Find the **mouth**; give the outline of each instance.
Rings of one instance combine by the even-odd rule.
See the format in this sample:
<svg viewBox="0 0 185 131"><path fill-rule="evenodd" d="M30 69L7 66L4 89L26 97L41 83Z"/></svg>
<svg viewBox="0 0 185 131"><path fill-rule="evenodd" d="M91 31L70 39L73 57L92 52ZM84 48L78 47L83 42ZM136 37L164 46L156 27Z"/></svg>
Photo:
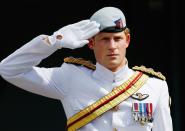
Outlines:
<svg viewBox="0 0 185 131"><path fill-rule="evenodd" d="M118 56L118 54L112 53L110 54L106 55L110 57L117 56Z"/></svg>
<svg viewBox="0 0 185 131"><path fill-rule="evenodd" d="M108 58L112 59L116 59L118 56L118 54L108 54L108 56L107 54Z"/></svg>

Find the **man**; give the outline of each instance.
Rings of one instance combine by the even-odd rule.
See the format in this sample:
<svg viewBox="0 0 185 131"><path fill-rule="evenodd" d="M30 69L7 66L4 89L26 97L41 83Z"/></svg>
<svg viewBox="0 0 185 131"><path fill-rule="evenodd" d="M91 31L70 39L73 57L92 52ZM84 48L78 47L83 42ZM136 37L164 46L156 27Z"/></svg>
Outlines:
<svg viewBox="0 0 185 131"><path fill-rule="evenodd" d="M67 124L68 131L73 131L77 130L82 131L143 131L172 131L172 122L170 114L168 87L165 78L162 74L151 69L146 68L143 66L130 69L126 57L126 50L130 42L130 36L128 28L126 26L126 22L124 14L120 9L113 7L104 7L93 14L89 20L84 20L74 24L68 25L55 32L51 36L41 35L35 38L6 58L0 64L0 75L9 82L19 87L31 92L52 98L58 99L62 102L66 115L68 119ZM75 49L83 46L88 43L89 48L93 50L97 62L96 65L82 59L72 58L71 57L64 59L64 62L61 67L49 68L41 68L37 67L40 61L50 55L58 49L65 48Z"/></svg>

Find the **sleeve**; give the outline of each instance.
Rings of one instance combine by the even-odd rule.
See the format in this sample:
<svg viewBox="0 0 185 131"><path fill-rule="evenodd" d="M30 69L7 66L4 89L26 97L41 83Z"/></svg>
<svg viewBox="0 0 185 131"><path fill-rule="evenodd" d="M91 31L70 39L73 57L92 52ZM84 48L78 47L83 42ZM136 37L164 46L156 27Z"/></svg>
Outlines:
<svg viewBox="0 0 185 131"><path fill-rule="evenodd" d="M162 84L160 92L161 92L158 103L156 107L156 109L154 113L154 123L153 130L151 131L173 131L172 120L171 115L169 102L170 100L168 89L168 85L167 85L166 81L163 81L163 84Z"/></svg>
<svg viewBox="0 0 185 131"><path fill-rule="evenodd" d="M61 83L58 84L55 80L58 76L66 73L62 71L61 67L55 68L44 68L36 67L41 61L43 59L47 57L57 50L57 46L56 48L55 45L51 45L47 44L43 41L43 36L41 35L35 38L10 55L8 57L1 61L0 66L0 75L7 81L14 85L30 92L48 97L56 99L60 99L64 96L65 92L65 91L62 87Z"/></svg>

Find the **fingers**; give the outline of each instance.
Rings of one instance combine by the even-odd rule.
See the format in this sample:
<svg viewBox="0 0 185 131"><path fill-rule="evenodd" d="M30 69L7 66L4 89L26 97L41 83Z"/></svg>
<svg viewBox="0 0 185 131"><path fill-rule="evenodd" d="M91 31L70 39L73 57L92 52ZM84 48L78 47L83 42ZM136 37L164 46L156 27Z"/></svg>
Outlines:
<svg viewBox="0 0 185 131"><path fill-rule="evenodd" d="M98 33L99 33L100 30L97 28L93 28L95 29L92 29L88 31L85 33L84 34L82 37L84 39L88 39L92 37Z"/></svg>
<svg viewBox="0 0 185 131"><path fill-rule="evenodd" d="M72 44L73 45L67 48L73 49L80 48L87 44L88 43L90 42L87 40L82 40L80 41L76 41Z"/></svg>
<svg viewBox="0 0 185 131"><path fill-rule="evenodd" d="M82 26L81 26L80 30L82 31L82 39L89 39L90 38L99 32L99 30L100 24L94 21L92 21L88 23Z"/></svg>
<svg viewBox="0 0 185 131"><path fill-rule="evenodd" d="M85 32L90 29L97 28L101 27L100 26L100 24L94 21L92 21L90 22L85 24L80 27L80 29L84 31Z"/></svg>
<svg viewBox="0 0 185 131"><path fill-rule="evenodd" d="M91 22L89 21L91 20L83 20L81 21L76 23L73 25L80 27L85 25Z"/></svg>
<svg viewBox="0 0 185 131"><path fill-rule="evenodd" d="M79 46L77 47L82 47L88 43L90 42L87 40L81 40L83 41L79 41Z"/></svg>
<svg viewBox="0 0 185 131"><path fill-rule="evenodd" d="M88 33L92 31L92 32L96 32L97 30L98 29L99 31L100 24L95 21L85 20L83 20L75 24L75 28L77 28L83 33L81 34L85 34ZM95 29L96 31L94 31Z"/></svg>
<svg viewBox="0 0 185 131"><path fill-rule="evenodd" d="M62 36L61 45L63 47L64 47L68 48L73 49L77 48L82 47L86 44L90 42L87 40L99 32L99 28L100 24L96 23L98 22L87 20L83 20L77 23L66 26L61 29L55 33L56 36L59 31L60 36Z"/></svg>
<svg viewBox="0 0 185 131"><path fill-rule="evenodd" d="M99 24L95 23L97 24L93 24L92 22L91 26L90 26L87 28L81 31L85 32L83 33L85 34L92 31L93 30L99 30Z"/></svg>

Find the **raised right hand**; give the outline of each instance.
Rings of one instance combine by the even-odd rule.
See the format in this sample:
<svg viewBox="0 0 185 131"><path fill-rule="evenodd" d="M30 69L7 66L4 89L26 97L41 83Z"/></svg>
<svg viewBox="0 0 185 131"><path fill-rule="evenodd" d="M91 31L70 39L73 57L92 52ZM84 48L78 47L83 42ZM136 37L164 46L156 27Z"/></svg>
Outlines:
<svg viewBox="0 0 185 131"><path fill-rule="evenodd" d="M95 22L95 21L86 20L82 20L82 21L72 24L65 26L57 31L51 36L48 37L51 44L57 44L57 47L60 48L66 48L73 49L82 47L86 44L89 43L88 39L92 37L99 32L99 28L100 24Z"/></svg>

